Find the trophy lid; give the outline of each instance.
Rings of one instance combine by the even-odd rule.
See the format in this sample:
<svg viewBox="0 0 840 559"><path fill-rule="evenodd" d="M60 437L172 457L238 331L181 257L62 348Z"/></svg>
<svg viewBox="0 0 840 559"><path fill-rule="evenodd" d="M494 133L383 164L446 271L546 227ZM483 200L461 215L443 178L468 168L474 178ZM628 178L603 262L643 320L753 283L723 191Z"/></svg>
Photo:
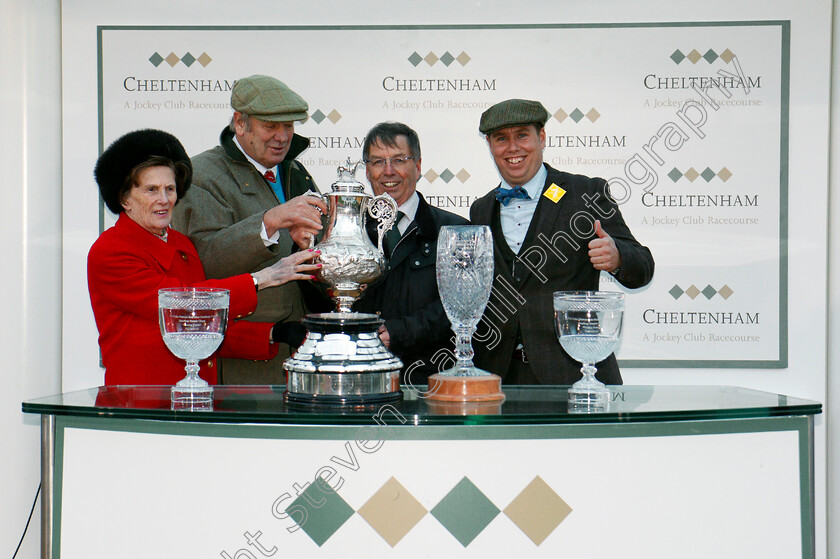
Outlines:
<svg viewBox="0 0 840 559"><path fill-rule="evenodd" d="M339 179L331 185L333 193L345 193L360 194L366 196L370 196L364 190L364 185L355 179L355 173L361 161L352 162L349 155L345 164L339 166L337 170Z"/></svg>

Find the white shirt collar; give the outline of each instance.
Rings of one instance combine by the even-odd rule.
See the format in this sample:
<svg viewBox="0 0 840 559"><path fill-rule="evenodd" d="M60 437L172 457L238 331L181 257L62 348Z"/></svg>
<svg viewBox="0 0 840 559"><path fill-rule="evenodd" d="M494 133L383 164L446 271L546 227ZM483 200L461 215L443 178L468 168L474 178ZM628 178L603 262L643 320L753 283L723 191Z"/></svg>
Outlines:
<svg viewBox="0 0 840 559"><path fill-rule="evenodd" d="M527 191L532 200L537 200L541 193L547 178L547 171L545 165L541 165L538 171L533 178L521 187ZM511 189L514 188L503 179L501 181L501 188Z"/></svg>
<svg viewBox="0 0 840 559"><path fill-rule="evenodd" d="M238 138L234 134L233 139L235 144L238 148L252 165L259 171L261 175L265 175L265 172L270 169L273 171L274 167L270 168L265 167L247 154L238 141Z"/></svg>

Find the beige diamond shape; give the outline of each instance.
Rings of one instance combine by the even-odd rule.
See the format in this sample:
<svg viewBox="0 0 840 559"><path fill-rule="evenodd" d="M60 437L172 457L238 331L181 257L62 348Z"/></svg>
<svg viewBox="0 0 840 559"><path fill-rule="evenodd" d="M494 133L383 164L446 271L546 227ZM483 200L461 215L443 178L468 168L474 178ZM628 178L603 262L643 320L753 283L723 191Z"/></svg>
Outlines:
<svg viewBox="0 0 840 559"><path fill-rule="evenodd" d="M424 59L427 63L429 66L433 66L439 59L439 57L432 52L429 52L425 58Z"/></svg>
<svg viewBox="0 0 840 559"><path fill-rule="evenodd" d="M464 183L469 179L471 175L464 169L461 169L455 176L463 183Z"/></svg>
<svg viewBox="0 0 840 559"><path fill-rule="evenodd" d="M717 174L718 177L724 182L726 182L730 177L731 179L732 174L726 167L723 167Z"/></svg>
<svg viewBox="0 0 840 559"><path fill-rule="evenodd" d="M342 115L336 110L332 110L327 117L334 124L336 124L342 117Z"/></svg>
<svg viewBox="0 0 840 559"><path fill-rule="evenodd" d="M601 116L595 108L593 108L588 112L586 113L586 117L593 123Z"/></svg>
<svg viewBox="0 0 840 559"><path fill-rule="evenodd" d="M685 294L689 296L692 300L696 298L701 292L696 286L692 284L687 290L686 288Z"/></svg>
<svg viewBox="0 0 840 559"><path fill-rule="evenodd" d="M694 48L687 56L687 57L692 63L696 64L702 57L702 55L695 49Z"/></svg>
<svg viewBox="0 0 840 559"><path fill-rule="evenodd" d="M174 67L180 60L180 58L173 52L171 52L164 60L172 67Z"/></svg>
<svg viewBox="0 0 840 559"><path fill-rule="evenodd" d="M726 300L735 292L727 285L725 285L718 290L718 294Z"/></svg>
<svg viewBox="0 0 840 559"><path fill-rule="evenodd" d="M212 60L212 58L205 52L197 58L197 60L202 66L207 67Z"/></svg>
<svg viewBox="0 0 840 559"><path fill-rule="evenodd" d="M393 548L425 515L428 511L392 476L358 511L359 515Z"/></svg>
<svg viewBox="0 0 840 559"><path fill-rule="evenodd" d="M723 53L721 53L719 57L727 63L727 64L731 62L735 55L731 51L731 50L727 48Z"/></svg>
<svg viewBox="0 0 840 559"><path fill-rule="evenodd" d="M464 52L463 52L455 59L463 66L465 66L471 59L469 55L468 55Z"/></svg>
<svg viewBox="0 0 840 559"><path fill-rule="evenodd" d="M503 511L514 524L522 530L538 547L562 521L571 513L572 509L541 477L537 476Z"/></svg>
<svg viewBox="0 0 840 559"><path fill-rule="evenodd" d="M558 122L562 122L568 117L568 113L567 113L561 108L562 109L558 109L558 111L554 113L554 117Z"/></svg>
<svg viewBox="0 0 840 559"><path fill-rule="evenodd" d="M698 178L699 174L693 167L687 170L684 174L685 177L691 182L693 182Z"/></svg>
<svg viewBox="0 0 840 559"><path fill-rule="evenodd" d="M426 180L431 183L435 181L438 177L439 175L433 170L431 169L428 171L423 175Z"/></svg>

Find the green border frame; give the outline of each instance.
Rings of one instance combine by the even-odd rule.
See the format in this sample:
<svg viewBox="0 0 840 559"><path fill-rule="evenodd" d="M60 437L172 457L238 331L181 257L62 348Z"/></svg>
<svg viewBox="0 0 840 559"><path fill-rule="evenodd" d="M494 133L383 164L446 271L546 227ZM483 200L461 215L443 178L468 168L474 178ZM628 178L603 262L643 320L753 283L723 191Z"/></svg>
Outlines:
<svg viewBox="0 0 840 559"><path fill-rule="evenodd" d="M790 94L790 20L750 20L742 21L587 23L499 24L361 25L299 25L279 26L241 25L225 26L203 25L191 26L141 25L137 26L119 25L97 25L98 142L100 155L104 149L104 128L103 43L103 32L108 31L231 31L254 30L296 31L397 30L498 30L555 29L721 27L779 27L781 32L780 108L780 163L779 178L780 184L779 203L780 207L779 228L779 293L778 360L657 360L635 359L619 360L620 366L630 368L676 368L783 369L788 367L788 315L789 217L788 213L789 193L789 116ZM99 231L104 231L104 205L100 197L99 206Z"/></svg>
<svg viewBox="0 0 840 559"><path fill-rule="evenodd" d="M798 437L801 547L803 559L813 559L815 555L814 467L814 427L813 416L794 416L754 419L731 419L677 422L558 425L495 426L490 425L448 426L340 426L225 424L196 423L65 416L56 416L55 439L55 463L53 505L53 528L52 557L60 559L64 448L65 429L81 429L152 434L232 438L300 440L354 440L360 429L365 429L365 440L484 440L614 438L677 436L795 431Z"/></svg>

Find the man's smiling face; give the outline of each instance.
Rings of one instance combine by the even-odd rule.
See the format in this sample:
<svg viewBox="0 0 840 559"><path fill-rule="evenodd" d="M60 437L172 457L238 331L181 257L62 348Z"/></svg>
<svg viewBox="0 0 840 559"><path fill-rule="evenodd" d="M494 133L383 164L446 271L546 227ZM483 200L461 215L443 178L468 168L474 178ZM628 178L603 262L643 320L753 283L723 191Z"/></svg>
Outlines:
<svg viewBox="0 0 840 559"><path fill-rule="evenodd" d="M545 130L535 125L525 125L505 128L491 132L487 135L487 139L491 153L502 178L511 186L522 186L534 177L543 163L542 151L545 147Z"/></svg>

